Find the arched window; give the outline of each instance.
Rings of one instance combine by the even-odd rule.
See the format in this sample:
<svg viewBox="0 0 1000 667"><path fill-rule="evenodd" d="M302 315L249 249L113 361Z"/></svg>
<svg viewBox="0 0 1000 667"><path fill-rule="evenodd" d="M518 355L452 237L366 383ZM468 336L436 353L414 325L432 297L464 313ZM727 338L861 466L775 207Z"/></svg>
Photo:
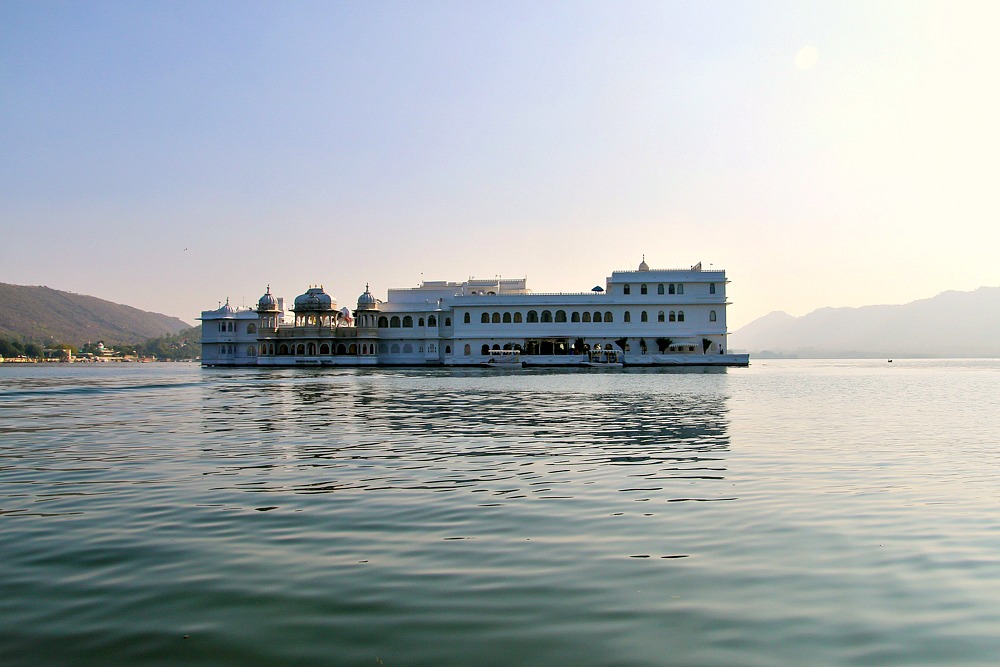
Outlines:
<svg viewBox="0 0 1000 667"><path fill-rule="evenodd" d="M629 323L631 322L631 318L630 311L625 311L623 318L624 322Z"/></svg>
<svg viewBox="0 0 1000 667"><path fill-rule="evenodd" d="M602 322L602 314L598 311L593 313L593 322L597 323Z"/></svg>
<svg viewBox="0 0 1000 667"><path fill-rule="evenodd" d="M502 322L505 323L511 323L512 321L511 313L509 312L505 312L503 313Z"/></svg>
<svg viewBox="0 0 1000 667"><path fill-rule="evenodd" d="M483 344L481 350L481 354L484 355L488 355L490 349L488 344Z"/></svg>
<svg viewBox="0 0 1000 667"><path fill-rule="evenodd" d="M384 328L388 327L388 318L384 316L382 316L378 318L378 322L377 326L380 328Z"/></svg>
<svg viewBox="0 0 1000 667"><path fill-rule="evenodd" d="M446 318L445 319L445 325L443 326L450 327L452 326L451 318L449 317L448 317Z"/></svg>
<svg viewBox="0 0 1000 667"><path fill-rule="evenodd" d="M684 288L683 284L678 284L677 287L677 294L681 295L684 294Z"/></svg>
<svg viewBox="0 0 1000 667"><path fill-rule="evenodd" d="M320 354L323 355L329 355L330 353L330 347L328 344L324 343L320 345Z"/></svg>
<svg viewBox="0 0 1000 667"><path fill-rule="evenodd" d="M676 322L677 320L675 311L670 311L669 316L669 321L672 322Z"/></svg>
<svg viewBox="0 0 1000 667"><path fill-rule="evenodd" d="M299 344L296 348L296 355L304 355L305 353L305 345L303 344Z"/></svg>
<svg viewBox="0 0 1000 667"><path fill-rule="evenodd" d="M413 348L411 344L407 343L403 345L402 352L408 354L413 352Z"/></svg>
<svg viewBox="0 0 1000 667"><path fill-rule="evenodd" d="M575 311L571 314L571 322L576 323L580 322L580 313Z"/></svg>
<svg viewBox="0 0 1000 667"><path fill-rule="evenodd" d="M527 314L527 323L538 323L538 316L537 312L533 310L529 310Z"/></svg>
<svg viewBox="0 0 1000 667"><path fill-rule="evenodd" d="M567 320L566 312L563 310L556 311L554 321L558 323L565 323Z"/></svg>
<svg viewBox="0 0 1000 667"><path fill-rule="evenodd" d="M493 312L491 322L494 323L501 323L501 317L499 312Z"/></svg>
<svg viewBox="0 0 1000 667"><path fill-rule="evenodd" d="M660 311L658 312L657 321L660 322L665 322L665 315L664 311Z"/></svg>
<svg viewBox="0 0 1000 667"><path fill-rule="evenodd" d="M252 334L257 332L257 327L255 323L251 323L247 325L247 329L246 330L248 334Z"/></svg>
<svg viewBox="0 0 1000 667"><path fill-rule="evenodd" d="M713 294L712 295L716 294L716 287L715 283L710 283L709 286L709 294Z"/></svg>
<svg viewBox="0 0 1000 667"><path fill-rule="evenodd" d="M466 312L464 315L464 323L466 324L470 324L471 320L470 313Z"/></svg>
<svg viewBox="0 0 1000 667"><path fill-rule="evenodd" d="M390 328L400 328L401 324L399 316L392 316L390 319L390 325L389 323Z"/></svg>
<svg viewBox="0 0 1000 667"><path fill-rule="evenodd" d="M587 323L591 322L591 314L588 312L583 312L582 315L582 322Z"/></svg>
<svg viewBox="0 0 1000 667"><path fill-rule="evenodd" d="M604 322L607 323L613 322L613 316L612 312L608 311L604 313Z"/></svg>
<svg viewBox="0 0 1000 667"><path fill-rule="evenodd" d="M641 315L640 318L641 322L648 322L648 316L647 311L641 311Z"/></svg>
<svg viewBox="0 0 1000 667"><path fill-rule="evenodd" d="M316 352L316 346L314 343L310 343L307 348L308 352L307 352L309 356L315 356Z"/></svg>
<svg viewBox="0 0 1000 667"><path fill-rule="evenodd" d="M678 321L681 322L685 321L684 311L678 311Z"/></svg>
<svg viewBox="0 0 1000 667"><path fill-rule="evenodd" d="M352 343L349 348L348 353L351 355L357 355L358 351L358 349L357 344L353 343Z"/></svg>
<svg viewBox="0 0 1000 667"><path fill-rule="evenodd" d="M424 327L425 326L425 322L424 318L419 318L418 322L418 326L420 327Z"/></svg>
<svg viewBox="0 0 1000 667"><path fill-rule="evenodd" d="M403 328L413 328L413 321L412 317L407 315L403 317L402 324Z"/></svg>
<svg viewBox="0 0 1000 667"><path fill-rule="evenodd" d="M547 310L543 310L541 314L541 322L548 323L552 322L552 315L551 311Z"/></svg>
<svg viewBox="0 0 1000 667"><path fill-rule="evenodd" d="M278 354L281 355L288 355L289 353L289 349L287 345L285 344L281 344L278 349Z"/></svg>
<svg viewBox="0 0 1000 667"><path fill-rule="evenodd" d="M432 327L438 326L437 325L437 321L436 316L432 315L428 317L427 326Z"/></svg>
<svg viewBox="0 0 1000 667"><path fill-rule="evenodd" d="M647 284L642 284L640 287L640 295L644 295L648 294Z"/></svg>
<svg viewBox="0 0 1000 667"><path fill-rule="evenodd" d="M499 344L494 344L492 347L493 350L495 350L499 351L501 348Z"/></svg>
<svg viewBox="0 0 1000 667"><path fill-rule="evenodd" d="M399 344L395 343L391 345L390 349L391 353L396 354L400 353L400 348Z"/></svg>
<svg viewBox="0 0 1000 667"><path fill-rule="evenodd" d="M676 289L674 284L670 284L669 287L669 294L673 295L676 294Z"/></svg>
<svg viewBox="0 0 1000 667"><path fill-rule="evenodd" d="M631 291L631 287L628 283L623 286L623 294L626 295L630 295Z"/></svg>
<svg viewBox="0 0 1000 667"><path fill-rule="evenodd" d="M715 310L711 310L709 314L709 321L712 322L716 322L717 320L717 315Z"/></svg>
<svg viewBox="0 0 1000 667"><path fill-rule="evenodd" d="M471 348L469 344L465 344L464 349L464 355L468 357L471 353Z"/></svg>
<svg viewBox="0 0 1000 667"><path fill-rule="evenodd" d="M489 314L484 312L481 316L481 323L485 324L490 322Z"/></svg>
<svg viewBox="0 0 1000 667"><path fill-rule="evenodd" d="M450 345L445 347L445 354L451 354L451 347Z"/></svg>
<svg viewBox="0 0 1000 667"><path fill-rule="evenodd" d="M659 295L663 295L664 293L664 285L662 284L658 284L657 290L657 294ZM671 288L672 290L672 285Z"/></svg>
<svg viewBox="0 0 1000 667"><path fill-rule="evenodd" d="M516 323L522 323L523 321L522 314L519 312L515 312L513 315L513 322Z"/></svg>

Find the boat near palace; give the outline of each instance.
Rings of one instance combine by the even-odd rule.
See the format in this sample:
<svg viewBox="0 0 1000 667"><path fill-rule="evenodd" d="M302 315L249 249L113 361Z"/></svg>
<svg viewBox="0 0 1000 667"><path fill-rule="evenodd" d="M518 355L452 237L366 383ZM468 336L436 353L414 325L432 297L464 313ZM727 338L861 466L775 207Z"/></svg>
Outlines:
<svg viewBox="0 0 1000 667"><path fill-rule="evenodd" d="M494 367L567 366L592 367L645 366L748 366L749 355L728 353L726 315L728 282L724 270L703 270L701 262L685 269L650 269L644 259L637 269L614 271L604 284L580 293L537 293L528 289L526 279L470 279L464 282L424 281L412 288L389 288L386 300L377 299L366 285L353 310L342 306L320 286L313 286L294 300L290 310L268 287L255 308L235 308L227 301L221 308L201 312L203 366L486 366Z"/></svg>

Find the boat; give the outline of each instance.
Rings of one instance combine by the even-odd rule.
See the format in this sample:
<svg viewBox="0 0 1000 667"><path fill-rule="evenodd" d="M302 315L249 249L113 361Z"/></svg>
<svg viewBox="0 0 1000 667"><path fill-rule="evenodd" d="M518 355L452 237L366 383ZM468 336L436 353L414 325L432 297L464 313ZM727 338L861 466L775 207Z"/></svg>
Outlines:
<svg viewBox="0 0 1000 667"><path fill-rule="evenodd" d="M595 368L620 368L624 366L618 351L611 349L596 349L588 351L588 359L580 364L584 366Z"/></svg>
<svg viewBox="0 0 1000 667"><path fill-rule="evenodd" d="M489 357L484 363L483 361L481 365L489 368L502 369L519 368L523 367L523 363L520 358L520 350L512 349L514 350L490 350Z"/></svg>

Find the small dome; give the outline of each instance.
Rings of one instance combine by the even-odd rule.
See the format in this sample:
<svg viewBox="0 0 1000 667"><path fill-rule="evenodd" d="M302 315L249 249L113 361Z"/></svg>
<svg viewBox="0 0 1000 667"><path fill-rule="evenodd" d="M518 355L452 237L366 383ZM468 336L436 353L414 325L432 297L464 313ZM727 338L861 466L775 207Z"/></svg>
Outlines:
<svg viewBox="0 0 1000 667"><path fill-rule="evenodd" d="M366 283L366 289L364 293L359 296L357 303L359 309L366 309L373 308L377 302L376 298L370 293L368 285Z"/></svg>
<svg viewBox="0 0 1000 667"><path fill-rule="evenodd" d="M221 315L225 316L232 315L236 315L236 309L230 305L228 296L225 305L219 308L216 312Z"/></svg>
<svg viewBox="0 0 1000 667"><path fill-rule="evenodd" d="M269 285L268 284L266 293L258 300L258 310L272 310L277 308L277 301L273 295L271 294Z"/></svg>
<svg viewBox="0 0 1000 667"><path fill-rule="evenodd" d="M643 258L638 268L639 271L649 271L649 267L645 261L644 255L643 254Z"/></svg>
<svg viewBox="0 0 1000 667"><path fill-rule="evenodd" d="M294 309L298 311L313 310L332 310L334 302L330 296L324 292L323 287L310 287L306 293L299 296L294 300Z"/></svg>

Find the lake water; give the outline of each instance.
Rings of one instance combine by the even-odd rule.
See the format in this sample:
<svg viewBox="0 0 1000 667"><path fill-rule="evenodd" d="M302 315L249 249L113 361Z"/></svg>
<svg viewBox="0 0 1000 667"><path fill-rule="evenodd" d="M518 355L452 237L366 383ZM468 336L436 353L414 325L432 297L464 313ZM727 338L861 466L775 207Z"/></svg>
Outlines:
<svg viewBox="0 0 1000 667"><path fill-rule="evenodd" d="M759 361L749 368L686 371L220 370L187 364L0 366L0 663L6 665L996 665L1000 654L1000 362L988 360Z"/></svg>

